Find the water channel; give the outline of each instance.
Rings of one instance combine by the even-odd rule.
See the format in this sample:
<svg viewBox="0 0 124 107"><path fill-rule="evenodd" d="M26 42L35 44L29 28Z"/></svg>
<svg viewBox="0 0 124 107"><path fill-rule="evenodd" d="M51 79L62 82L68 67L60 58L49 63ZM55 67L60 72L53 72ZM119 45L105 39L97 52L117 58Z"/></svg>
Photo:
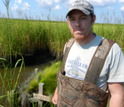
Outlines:
<svg viewBox="0 0 124 107"><path fill-rule="evenodd" d="M21 84L25 82L25 81L31 77L31 75L39 71L39 70L43 71L41 70L48 64L43 64L39 65L36 65L23 67L20 74L19 80L19 84ZM14 68L8 69L7 72L15 72L15 74L14 74L16 79L17 76L20 68L18 66L14 71ZM0 73L3 77L4 75L4 68L0 68ZM2 86L2 82L0 77L0 90L1 90ZM1 95L1 91L0 91L0 95ZM10 74L9 76L11 76Z"/></svg>

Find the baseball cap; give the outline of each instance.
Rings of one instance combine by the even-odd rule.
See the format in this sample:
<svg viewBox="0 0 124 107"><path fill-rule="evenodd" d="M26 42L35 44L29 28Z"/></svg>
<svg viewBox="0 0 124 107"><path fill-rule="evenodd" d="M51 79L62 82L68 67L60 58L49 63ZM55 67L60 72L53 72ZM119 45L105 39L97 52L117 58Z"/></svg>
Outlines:
<svg viewBox="0 0 124 107"><path fill-rule="evenodd" d="M66 19L71 11L77 9L75 10L79 10L82 11L85 15L94 14L94 7L86 0L77 0L73 1L69 6L69 9L66 15Z"/></svg>

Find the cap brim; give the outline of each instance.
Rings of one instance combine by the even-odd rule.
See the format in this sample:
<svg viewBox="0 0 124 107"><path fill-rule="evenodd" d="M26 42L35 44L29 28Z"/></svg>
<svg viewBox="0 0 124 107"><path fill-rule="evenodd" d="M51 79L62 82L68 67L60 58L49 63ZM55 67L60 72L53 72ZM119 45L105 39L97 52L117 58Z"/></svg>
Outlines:
<svg viewBox="0 0 124 107"><path fill-rule="evenodd" d="M82 9L78 8L72 8L74 9L70 9L66 15L66 18L69 16L70 12L74 10L78 10L82 12L86 15L89 15L91 13L89 11L83 8Z"/></svg>

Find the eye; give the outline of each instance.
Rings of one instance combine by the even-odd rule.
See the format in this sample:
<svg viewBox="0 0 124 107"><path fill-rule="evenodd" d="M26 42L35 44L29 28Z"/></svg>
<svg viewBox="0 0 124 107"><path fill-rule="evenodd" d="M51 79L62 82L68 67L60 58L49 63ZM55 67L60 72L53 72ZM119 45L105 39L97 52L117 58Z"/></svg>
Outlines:
<svg viewBox="0 0 124 107"><path fill-rule="evenodd" d="M83 16L84 17L80 17L80 20L83 20L87 19L87 18Z"/></svg>
<svg viewBox="0 0 124 107"><path fill-rule="evenodd" d="M68 19L71 21L75 21L75 18L71 17Z"/></svg>

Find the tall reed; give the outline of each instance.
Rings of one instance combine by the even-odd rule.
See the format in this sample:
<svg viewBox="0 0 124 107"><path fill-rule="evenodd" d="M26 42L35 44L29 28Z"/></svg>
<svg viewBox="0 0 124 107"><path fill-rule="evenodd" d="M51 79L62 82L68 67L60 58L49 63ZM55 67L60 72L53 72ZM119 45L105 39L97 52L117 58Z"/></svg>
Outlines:
<svg viewBox="0 0 124 107"><path fill-rule="evenodd" d="M11 53L12 50L12 43L11 45L12 42L11 37L12 39L11 34L10 28L11 30L10 23L10 19L9 8L10 0L2 0L6 8L7 16L6 22L8 23L6 23L7 27L7 34L8 42L9 46L8 44L9 49L9 53L11 56L12 52ZM12 58L10 57L9 56L10 60L10 66L12 63Z"/></svg>

